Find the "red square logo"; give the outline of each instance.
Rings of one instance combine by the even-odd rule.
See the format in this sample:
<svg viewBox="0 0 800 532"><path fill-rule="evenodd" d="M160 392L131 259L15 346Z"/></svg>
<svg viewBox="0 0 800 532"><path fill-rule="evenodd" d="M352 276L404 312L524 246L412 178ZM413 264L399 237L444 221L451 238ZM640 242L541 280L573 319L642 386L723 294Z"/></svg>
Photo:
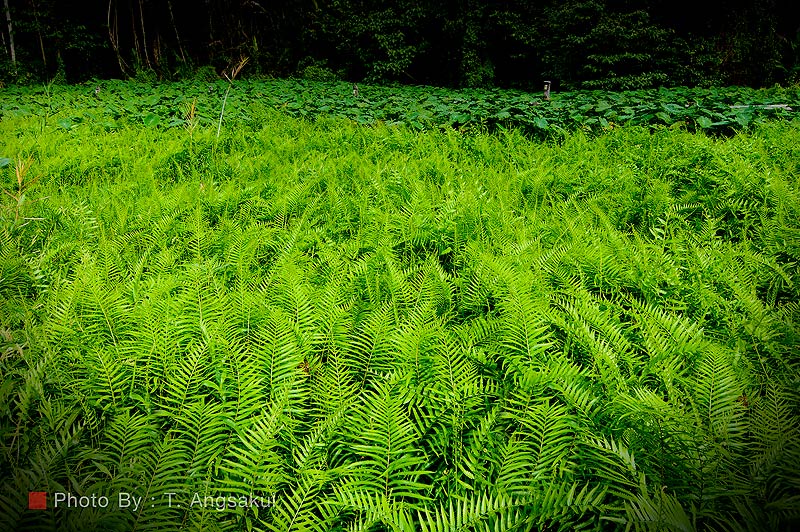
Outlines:
<svg viewBox="0 0 800 532"><path fill-rule="evenodd" d="M28 508L32 510L45 510L47 507L47 492L29 492L28 504Z"/></svg>

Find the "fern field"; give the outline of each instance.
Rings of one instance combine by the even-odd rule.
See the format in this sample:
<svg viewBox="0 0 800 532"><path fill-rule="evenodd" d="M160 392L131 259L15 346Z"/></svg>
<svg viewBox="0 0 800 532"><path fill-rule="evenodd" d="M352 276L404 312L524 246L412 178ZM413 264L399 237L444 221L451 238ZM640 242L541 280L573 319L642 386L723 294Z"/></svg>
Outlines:
<svg viewBox="0 0 800 532"><path fill-rule="evenodd" d="M233 127L205 124L162 130L132 125L110 132L91 124L64 130L40 116L6 117L0 124L3 197L0 204L0 529L88 531L554 531L558 530L783 531L800 528L800 126L773 122L725 139L667 129L618 128L593 138L577 132L548 143L532 142L514 131L485 134L360 125L332 118L300 120L254 105L250 122ZM55 507L55 493L109 498L108 507ZM49 493L47 510L28 509L30 491ZM142 498L138 508L119 506L121 492Z"/></svg>

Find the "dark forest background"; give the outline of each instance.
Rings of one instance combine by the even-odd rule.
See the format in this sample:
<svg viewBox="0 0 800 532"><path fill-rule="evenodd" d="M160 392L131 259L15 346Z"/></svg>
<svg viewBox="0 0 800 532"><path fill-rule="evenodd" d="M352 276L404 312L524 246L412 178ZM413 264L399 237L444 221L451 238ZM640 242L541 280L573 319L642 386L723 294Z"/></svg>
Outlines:
<svg viewBox="0 0 800 532"><path fill-rule="evenodd" d="M658 86L746 85L755 87L800 82L800 21L793 1L729 1L693 2L666 0L611 1L581 0L536 1L514 0L286 0L123 0L68 2L57 0L3 0L1 80L14 83L51 80L78 82L94 77L107 78L130 77L148 80L214 76L243 57L250 58L242 76L304 77L317 80L425 84L447 86L540 88L542 80L550 79L558 89L631 89Z"/></svg>

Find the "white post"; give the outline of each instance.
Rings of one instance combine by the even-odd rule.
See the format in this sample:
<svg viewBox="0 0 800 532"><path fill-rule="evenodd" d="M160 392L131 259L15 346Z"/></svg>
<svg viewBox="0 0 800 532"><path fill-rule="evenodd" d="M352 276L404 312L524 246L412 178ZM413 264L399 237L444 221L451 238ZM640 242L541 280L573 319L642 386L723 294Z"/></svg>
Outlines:
<svg viewBox="0 0 800 532"><path fill-rule="evenodd" d="M544 81L544 96L545 100L549 101L550 99L550 95L551 81Z"/></svg>

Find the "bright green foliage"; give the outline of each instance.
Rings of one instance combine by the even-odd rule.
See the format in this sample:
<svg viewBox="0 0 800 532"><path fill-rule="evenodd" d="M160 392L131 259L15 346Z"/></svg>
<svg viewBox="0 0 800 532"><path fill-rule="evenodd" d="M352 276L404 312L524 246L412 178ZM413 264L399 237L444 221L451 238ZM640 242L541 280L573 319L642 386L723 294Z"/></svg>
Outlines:
<svg viewBox="0 0 800 532"><path fill-rule="evenodd" d="M218 127L254 126L253 122L269 108L295 116L314 120L323 117L343 118L362 124L407 125L419 130L454 128L460 130L492 132L497 130L518 129L535 138L560 138L567 132L579 130L589 133L598 133L624 125L642 125L658 131L667 127L728 135L771 120L796 120L800 104L800 90L775 88L758 90L737 87L706 89L681 88L619 92L599 91L553 93L551 101L545 101L541 94L507 90L474 89L455 91L432 87L387 87L361 84L358 97L353 97L352 84L285 80L247 81L204 83L195 81L160 85L155 92L150 84L102 82L100 95L95 95L95 85L62 87L54 92L51 85L39 88L15 87L0 89L0 111L5 117L39 115L43 128L53 124L66 131L99 126L109 131L132 125L155 129L185 129L191 132L196 127L214 122ZM172 172L185 172L187 159L196 159L206 165L209 160L212 146L206 141L187 145L166 162Z"/></svg>
<svg viewBox="0 0 800 532"><path fill-rule="evenodd" d="M12 530L265 530L276 531L669 530L790 530L800 520L800 394L800 221L800 131L795 121L760 124L724 139L677 130L622 127L597 135L565 132L560 142L537 143L514 129L492 134L381 125L369 127L326 115L313 122L286 116L263 105L243 106L246 91L235 84L220 137L214 109L198 104L199 124L166 127L135 118L138 102L110 128L97 115L67 129L30 103L26 114L6 113L0 125L3 200L0 204L0 528ZM110 495L127 490L154 502L134 512L93 509L26 510L28 490ZM81 100L69 107L65 95L54 90L58 118L90 112ZM264 507L226 507L218 496L257 497ZM17 169L31 155L23 202L15 199ZM151 105L158 110L166 96L155 93Z"/></svg>

